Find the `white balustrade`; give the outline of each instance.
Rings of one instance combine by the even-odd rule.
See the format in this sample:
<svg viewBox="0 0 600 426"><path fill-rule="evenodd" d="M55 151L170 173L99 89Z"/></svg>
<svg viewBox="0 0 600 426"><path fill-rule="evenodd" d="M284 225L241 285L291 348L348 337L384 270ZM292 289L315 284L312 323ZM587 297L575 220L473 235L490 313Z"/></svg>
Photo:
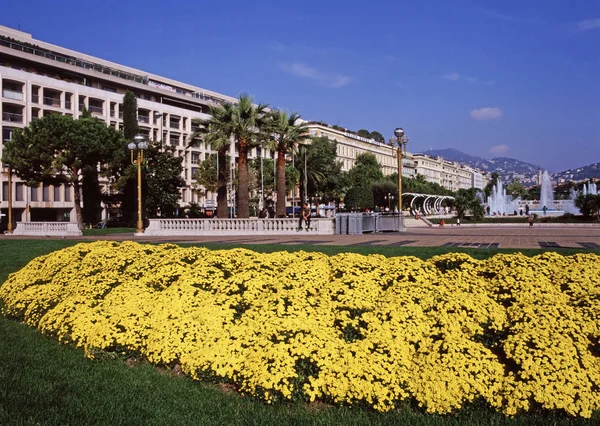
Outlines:
<svg viewBox="0 0 600 426"><path fill-rule="evenodd" d="M77 223L69 222L17 222L17 225L13 233L15 235L44 236L82 236L82 232L78 227Z"/></svg>
<svg viewBox="0 0 600 426"><path fill-rule="evenodd" d="M304 228L298 232L298 218L278 218L266 219L251 218L249 219L150 219L149 227L144 231L144 236L182 236L255 235L294 235L300 233L307 235L331 235L335 233L334 218L311 218L311 227L307 232Z"/></svg>

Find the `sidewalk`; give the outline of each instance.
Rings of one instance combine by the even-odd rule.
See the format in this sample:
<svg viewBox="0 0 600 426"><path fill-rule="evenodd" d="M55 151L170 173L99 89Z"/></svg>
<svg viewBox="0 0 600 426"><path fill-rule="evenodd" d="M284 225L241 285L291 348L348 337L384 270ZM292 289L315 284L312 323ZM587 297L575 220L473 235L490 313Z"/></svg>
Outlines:
<svg viewBox="0 0 600 426"><path fill-rule="evenodd" d="M502 226L486 225L455 226L447 225L443 227L408 228L406 232L381 233L356 235L331 235L311 236L302 234L282 236L252 236L160 237L135 237L133 233L86 237L68 237L64 239L83 241L108 240L128 240L155 243L217 243L234 244L242 246L250 244L271 244L294 245L299 244L349 246L358 245L373 246L446 247L497 248L535 249L556 247L600 250L600 225L582 226L570 226L554 224L536 224L531 228L526 224L514 224L510 226L502 224ZM0 236L3 239L27 239L19 236ZM62 239L59 237L39 237L29 239Z"/></svg>

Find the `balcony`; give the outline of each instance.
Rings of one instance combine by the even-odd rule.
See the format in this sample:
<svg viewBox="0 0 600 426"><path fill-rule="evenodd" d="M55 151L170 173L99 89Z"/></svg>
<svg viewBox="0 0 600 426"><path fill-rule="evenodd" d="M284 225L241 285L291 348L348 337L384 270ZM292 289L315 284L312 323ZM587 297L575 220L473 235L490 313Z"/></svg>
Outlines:
<svg viewBox="0 0 600 426"><path fill-rule="evenodd" d="M38 104L39 102L39 95L35 94L32 94L32 103Z"/></svg>
<svg viewBox="0 0 600 426"><path fill-rule="evenodd" d="M23 93L21 92L8 89L3 89L2 92L2 96L5 98L13 100L22 101L23 101Z"/></svg>
<svg viewBox="0 0 600 426"><path fill-rule="evenodd" d="M180 125L179 121L170 121L169 123L169 127L173 129L179 129L179 125Z"/></svg>
<svg viewBox="0 0 600 426"><path fill-rule="evenodd" d="M103 107L90 105L88 109L90 112L91 113L97 115L103 115L104 111L103 112Z"/></svg>
<svg viewBox="0 0 600 426"><path fill-rule="evenodd" d="M179 137L170 137L169 140L170 145L174 146L178 146L179 144Z"/></svg>
<svg viewBox="0 0 600 426"><path fill-rule="evenodd" d="M54 107L60 108L61 104L60 98L48 97L44 97L43 100L44 105Z"/></svg>
<svg viewBox="0 0 600 426"><path fill-rule="evenodd" d="M8 112L3 112L2 115L2 120L6 122L17 123L23 123L23 115L21 114L12 113Z"/></svg>
<svg viewBox="0 0 600 426"><path fill-rule="evenodd" d="M72 106L71 101L65 101L65 109L71 110Z"/></svg>
<svg viewBox="0 0 600 426"><path fill-rule="evenodd" d="M146 123L149 124L150 122L150 117L148 116L139 115L138 117L138 121L142 123Z"/></svg>

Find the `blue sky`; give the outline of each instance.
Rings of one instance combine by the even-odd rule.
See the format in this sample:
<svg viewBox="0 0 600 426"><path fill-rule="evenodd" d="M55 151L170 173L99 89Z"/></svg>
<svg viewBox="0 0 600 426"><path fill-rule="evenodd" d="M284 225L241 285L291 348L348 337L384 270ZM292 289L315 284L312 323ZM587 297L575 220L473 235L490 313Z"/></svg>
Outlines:
<svg viewBox="0 0 600 426"><path fill-rule="evenodd" d="M140 0L100 1L33 0L4 3L0 24L18 27L45 41L233 96L248 92L261 102L300 113L306 119L323 121L355 129L377 130L389 138L396 126L403 126L410 139L408 149L416 153L431 148L453 148L485 158L507 156L531 162L555 172L600 161L600 0L493 0L347 1L330 0L293 2L271 1Z"/></svg>

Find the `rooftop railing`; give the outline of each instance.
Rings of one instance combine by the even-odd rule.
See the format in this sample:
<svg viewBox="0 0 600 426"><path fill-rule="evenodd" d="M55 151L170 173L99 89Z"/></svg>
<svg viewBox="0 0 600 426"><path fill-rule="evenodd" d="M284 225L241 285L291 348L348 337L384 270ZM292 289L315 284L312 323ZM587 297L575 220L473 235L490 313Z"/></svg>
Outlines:
<svg viewBox="0 0 600 426"><path fill-rule="evenodd" d="M134 81L140 83L144 83L144 77L142 76L129 73L102 65L86 61L73 57L53 52L35 45L28 43L20 42L8 37L0 35L0 46L4 46L27 53L42 57L83 68L88 69L115 76L124 79Z"/></svg>

